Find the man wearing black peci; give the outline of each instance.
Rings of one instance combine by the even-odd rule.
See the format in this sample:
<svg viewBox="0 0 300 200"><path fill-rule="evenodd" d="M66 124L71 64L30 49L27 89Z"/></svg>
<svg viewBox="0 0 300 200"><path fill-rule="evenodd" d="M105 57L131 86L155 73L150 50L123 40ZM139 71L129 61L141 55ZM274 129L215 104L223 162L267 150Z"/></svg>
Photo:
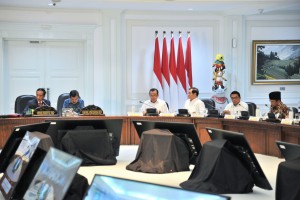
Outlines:
<svg viewBox="0 0 300 200"><path fill-rule="evenodd" d="M276 118L280 118L283 119L288 116L288 108L281 100L281 92L277 91L276 91L269 93L270 104L270 113L273 113L279 116Z"/></svg>
<svg viewBox="0 0 300 200"><path fill-rule="evenodd" d="M27 102L27 104L23 112L24 113L25 113L30 109L35 109L39 107L46 106L51 106L51 104L49 100L45 99L44 100L46 93L46 92L44 88L38 88L36 91L36 99L33 99Z"/></svg>

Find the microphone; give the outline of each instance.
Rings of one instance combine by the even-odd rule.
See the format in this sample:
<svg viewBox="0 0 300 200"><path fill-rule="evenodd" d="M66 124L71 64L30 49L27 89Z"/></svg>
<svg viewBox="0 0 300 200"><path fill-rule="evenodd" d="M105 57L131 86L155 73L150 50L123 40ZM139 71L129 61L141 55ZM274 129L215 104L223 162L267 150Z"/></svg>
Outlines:
<svg viewBox="0 0 300 200"><path fill-rule="evenodd" d="M42 103L49 107L51 107L43 100L42 99Z"/></svg>
<svg viewBox="0 0 300 200"><path fill-rule="evenodd" d="M205 108L207 105L208 107L214 109L212 110L217 110L215 107L209 104L205 104Z"/></svg>
<svg viewBox="0 0 300 200"><path fill-rule="evenodd" d="M266 103L265 106L269 108L269 107Z"/></svg>
<svg viewBox="0 0 300 200"><path fill-rule="evenodd" d="M152 108L156 108L155 109L157 108L153 106L146 103L142 101L140 101L138 102L146 105Z"/></svg>
<svg viewBox="0 0 300 200"><path fill-rule="evenodd" d="M28 106L28 109L35 109L36 107L36 106L31 104L31 105Z"/></svg>
<svg viewBox="0 0 300 200"><path fill-rule="evenodd" d="M216 118L222 117L221 114L220 110L219 110L214 106L213 106L208 103L206 103L205 106L205 108L209 107L211 109L207 109L207 117L218 117Z"/></svg>
<svg viewBox="0 0 300 200"><path fill-rule="evenodd" d="M249 110L247 109L242 105L240 103L237 105L239 105L247 111Z"/></svg>
<svg viewBox="0 0 300 200"><path fill-rule="evenodd" d="M143 110L143 113L144 115L149 116L158 116L158 112L159 113L157 108L142 101L139 101L139 103L141 103L150 107L151 108L146 108L145 110L145 114Z"/></svg>

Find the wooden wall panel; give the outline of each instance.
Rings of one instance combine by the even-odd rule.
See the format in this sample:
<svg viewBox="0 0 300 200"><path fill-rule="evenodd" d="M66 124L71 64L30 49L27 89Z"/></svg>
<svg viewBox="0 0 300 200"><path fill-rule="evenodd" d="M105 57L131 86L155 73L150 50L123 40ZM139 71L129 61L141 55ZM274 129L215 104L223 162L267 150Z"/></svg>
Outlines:
<svg viewBox="0 0 300 200"><path fill-rule="evenodd" d="M139 144L140 140L132 122L134 120L146 120L164 122L194 123L202 146L206 142L210 140L210 138L205 128L209 127L244 133L250 146L255 153L274 156L281 157L278 149L275 143L276 140L286 141L292 143L300 144L300 126L296 125L285 125L263 122L255 122L243 120L218 119L214 118L195 118L191 117L187 118L181 117L147 117L131 116L133 117L125 116L90 116L86 117L73 117L69 118L47 117L17 118L5 118L0 120L0 149L3 147L15 126L44 122L45 120L58 119L82 120L95 119L122 119L123 121L121 137L120 143L124 145L135 145Z"/></svg>

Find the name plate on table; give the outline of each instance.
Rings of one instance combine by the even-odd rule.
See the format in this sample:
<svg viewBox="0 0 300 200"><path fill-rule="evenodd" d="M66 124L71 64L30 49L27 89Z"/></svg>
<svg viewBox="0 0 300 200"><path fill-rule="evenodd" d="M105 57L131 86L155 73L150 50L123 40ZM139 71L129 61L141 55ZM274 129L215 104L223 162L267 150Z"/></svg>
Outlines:
<svg viewBox="0 0 300 200"><path fill-rule="evenodd" d="M143 116L143 113L139 112L127 112L127 115L130 116Z"/></svg>
<svg viewBox="0 0 300 200"><path fill-rule="evenodd" d="M205 114L193 113L192 112L191 117L195 117L204 118L207 116Z"/></svg>
<svg viewBox="0 0 300 200"><path fill-rule="evenodd" d="M99 115L103 115L103 114L102 110L82 110L81 113L82 115L95 116Z"/></svg>
<svg viewBox="0 0 300 200"><path fill-rule="evenodd" d="M159 116L172 117L176 116L175 115L174 113L160 113Z"/></svg>
<svg viewBox="0 0 300 200"><path fill-rule="evenodd" d="M50 115L55 115L55 111L36 111L36 115L41 116L41 115L45 116Z"/></svg>
<svg viewBox="0 0 300 200"><path fill-rule="evenodd" d="M281 119L281 124L292 125L293 124L293 120L291 119Z"/></svg>
<svg viewBox="0 0 300 200"><path fill-rule="evenodd" d="M236 116L235 115L231 115L225 114L224 119L236 119Z"/></svg>
<svg viewBox="0 0 300 200"><path fill-rule="evenodd" d="M258 117L250 116L248 120L251 121L260 121L260 117Z"/></svg>

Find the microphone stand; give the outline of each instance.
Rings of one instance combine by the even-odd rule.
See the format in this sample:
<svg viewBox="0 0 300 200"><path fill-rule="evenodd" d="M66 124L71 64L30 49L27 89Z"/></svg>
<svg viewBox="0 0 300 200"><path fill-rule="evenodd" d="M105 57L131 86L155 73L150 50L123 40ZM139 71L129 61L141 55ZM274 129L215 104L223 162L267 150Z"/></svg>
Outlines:
<svg viewBox="0 0 300 200"><path fill-rule="evenodd" d="M152 108L156 109L156 113L158 114L158 109L157 108L142 101L140 101L138 102L146 105ZM147 112L147 107L146 109L146 113L142 113L145 115Z"/></svg>
<svg viewBox="0 0 300 200"><path fill-rule="evenodd" d="M153 106L146 103L142 101L140 101L138 102L146 105L152 108L156 108L155 109L157 108Z"/></svg>
<svg viewBox="0 0 300 200"><path fill-rule="evenodd" d="M42 103L46 105L48 107L52 107L50 106L43 100L42 99Z"/></svg>

